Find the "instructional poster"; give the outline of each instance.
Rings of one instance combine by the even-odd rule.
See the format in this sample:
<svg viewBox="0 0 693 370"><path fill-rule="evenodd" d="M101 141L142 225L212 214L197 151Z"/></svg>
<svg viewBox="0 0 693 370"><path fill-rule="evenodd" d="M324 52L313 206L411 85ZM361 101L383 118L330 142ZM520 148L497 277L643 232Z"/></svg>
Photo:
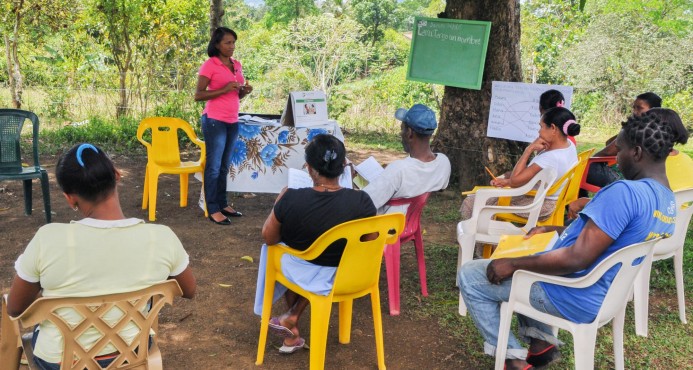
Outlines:
<svg viewBox="0 0 693 370"><path fill-rule="evenodd" d="M487 133L487 137L492 137L527 142L533 142L538 136L540 115L539 110L539 98L543 92L553 89L560 91L565 99L564 106L569 109L570 107L573 89L571 86L536 84L513 82L492 81L492 96L491 100Z"/></svg>
<svg viewBox="0 0 693 370"><path fill-rule="evenodd" d="M292 91L287 102L287 107L284 112L281 120L283 124L298 127L307 127L324 124L328 120L327 103L324 92L320 91ZM293 122L286 120L290 117Z"/></svg>

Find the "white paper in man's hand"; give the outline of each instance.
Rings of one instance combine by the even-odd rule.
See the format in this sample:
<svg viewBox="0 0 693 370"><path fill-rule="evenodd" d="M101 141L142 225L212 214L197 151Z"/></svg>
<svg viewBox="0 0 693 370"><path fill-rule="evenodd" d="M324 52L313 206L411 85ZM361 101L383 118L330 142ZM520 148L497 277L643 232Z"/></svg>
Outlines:
<svg viewBox="0 0 693 370"><path fill-rule="evenodd" d="M381 175L384 169L377 161L373 156L370 156L360 164L355 166L356 172L367 181L370 183L371 182Z"/></svg>

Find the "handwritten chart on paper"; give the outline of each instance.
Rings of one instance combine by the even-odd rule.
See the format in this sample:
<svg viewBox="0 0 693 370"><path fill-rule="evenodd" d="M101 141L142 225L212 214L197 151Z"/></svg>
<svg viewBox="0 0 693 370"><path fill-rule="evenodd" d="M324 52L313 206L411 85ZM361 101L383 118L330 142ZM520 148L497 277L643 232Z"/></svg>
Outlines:
<svg viewBox="0 0 693 370"><path fill-rule="evenodd" d="M531 142L538 137L540 115L539 110L539 100L541 93L551 89L559 90L565 98L565 107L570 109L573 88L569 86L493 81L492 86L492 95L490 107L487 136L518 141Z"/></svg>

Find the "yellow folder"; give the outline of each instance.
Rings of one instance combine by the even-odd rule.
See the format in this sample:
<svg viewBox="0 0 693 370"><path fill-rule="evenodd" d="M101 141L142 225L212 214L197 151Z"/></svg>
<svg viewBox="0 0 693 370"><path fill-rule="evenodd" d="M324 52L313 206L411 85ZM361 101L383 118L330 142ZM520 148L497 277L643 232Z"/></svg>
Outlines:
<svg viewBox="0 0 693 370"><path fill-rule="evenodd" d="M558 239L558 234L555 230L551 232L536 234L527 239L524 239L524 235L505 235L501 236L499 243L490 258L491 259L520 257L530 255L548 250L553 246Z"/></svg>

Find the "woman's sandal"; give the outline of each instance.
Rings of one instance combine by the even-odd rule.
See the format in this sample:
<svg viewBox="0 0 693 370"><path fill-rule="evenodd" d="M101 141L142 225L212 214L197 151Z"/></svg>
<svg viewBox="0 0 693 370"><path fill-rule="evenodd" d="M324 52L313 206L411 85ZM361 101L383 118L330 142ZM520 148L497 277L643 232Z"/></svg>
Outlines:
<svg viewBox="0 0 693 370"><path fill-rule="evenodd" d="M291 329L287 327L282 325L279 319L275 317L270 319L268 326L271 332L276 335L283 338L294 338L295 334L291 330Z"/></svg>
<svg viewBox="0 0 693 370"><path fill-rule="evenodd" d="M536 367L541 367L545 366L554 361L558 360L560 357L560 353L558 349L555 345L551 345L543 350L537 353L528 352L528 354L526 358L526 362Z"/></svg>
<svg viewBox="0 0 693 370"><path fill-rule="evenodd" d="M282 343L282 345L279 349L279 353L282 354L291 354L301 349L309 349L308 345L305 344L305 339L300 337L298 337L298 343L297 341L295 345L287 345Z"/></svg>

